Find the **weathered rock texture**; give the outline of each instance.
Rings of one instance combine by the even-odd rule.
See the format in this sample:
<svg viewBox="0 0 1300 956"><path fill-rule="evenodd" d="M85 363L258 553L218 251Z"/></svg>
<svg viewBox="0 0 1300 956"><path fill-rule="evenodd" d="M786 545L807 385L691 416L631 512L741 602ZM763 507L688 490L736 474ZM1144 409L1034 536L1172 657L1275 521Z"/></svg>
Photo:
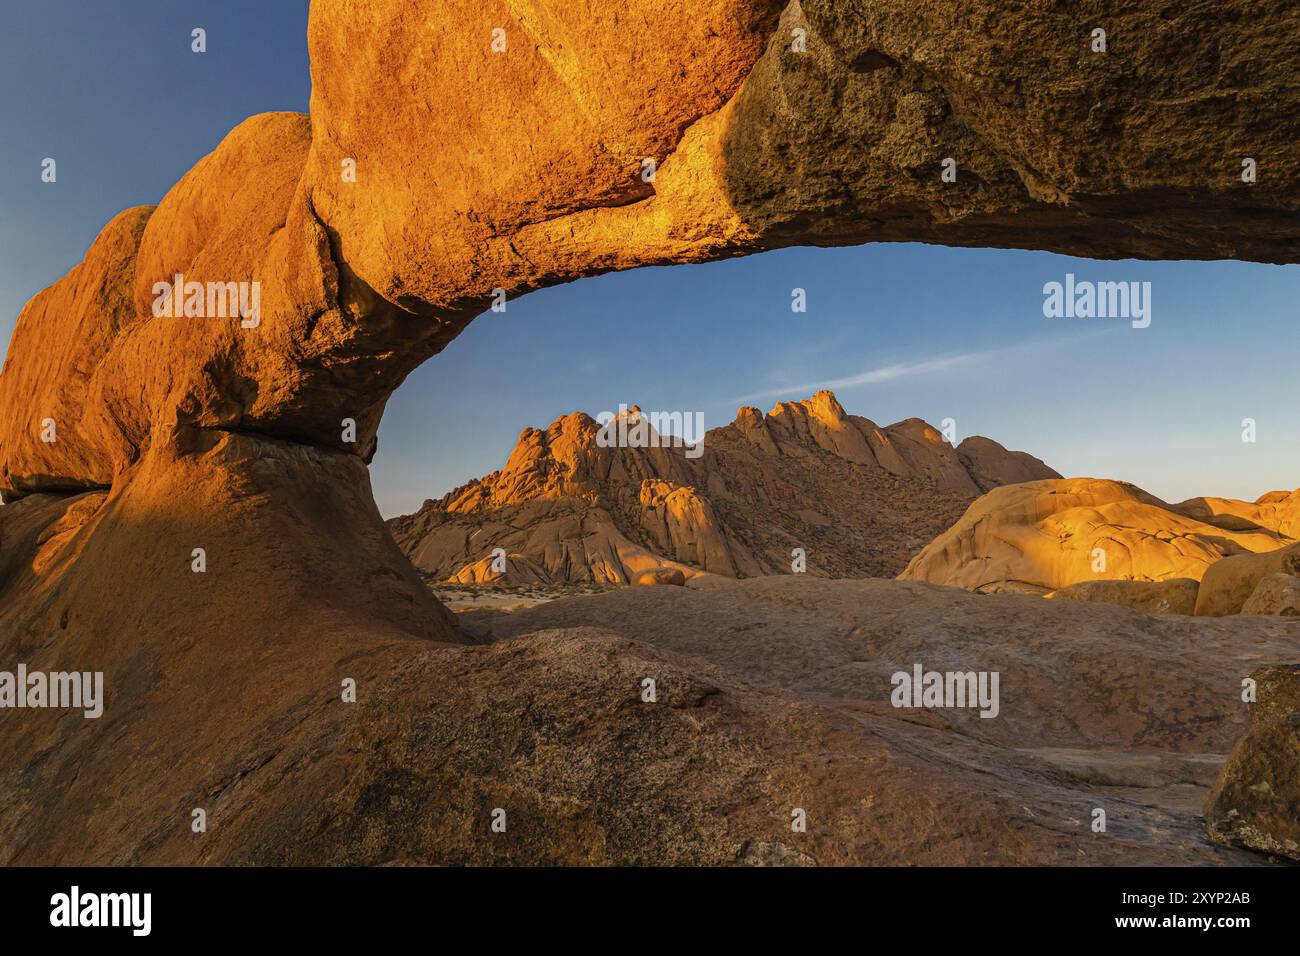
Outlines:
<svg viewBox="0 0 1300 956"><path fill-rule="evenodd" d="M20 594L20 606L5 605L3 625L34 618L41 626L5 649L36 670L103 666L109 698L99 721L56 710L8 712L0 788L0 862L74 864L750 863L792 857L824 864L1249 864L1248 854L1208 843L1198 805L1245 717L1233 691L1241 668L1300 654L1295 630L1276 618L1199 619L1184 624L1102 605L981 596L911 582L822 580L805 575L735 581L710 576L707 588L640 587L555 602L518 615L467 614L463 646L412 638L421 609L401 608L402 583L386 572L350 583L351 564L336 550L312 550L320 516L348 506L303 476L300 465L327 484L332 458L290 448L274 460L242 458L250 443L226 435L179 473L184 487L208 506L185 527L189 538L210 542L205 575L146 546L161 530L133 497L32 495L0 510L5 595ZM890 673L918 661L934 667L1001 671L1001 716L983 721L972 711L904 711L889 706ZM292 498L249 502L201 476L209 455L226 458L237 475L265 469L282 474ZM229 590L233 560L253 561L284 594L281 608L256 607ZM316 564L337 597L323 607L301 562ZM395 609L389 625L377 621L363 591L376 588ZM1092 833L1089 813L1099 804L1108 810L1108 834ZM791 808L808 812L808 834L790 833ZM192 808L207 810L208 833L190 832ZM508 811L507 834L490 832L495 807ZM341 700L341 681L356 681L357 703ZM267 536L296 524L302 533L292 541ZM656 702L641 699L645 677L656 681ZM240 532L223 530L222 506Z"/></svg>
<svg viewBox="0 0 1300 956"><path fill-rule="evenodd" d="M1119 579L1080 582L1044 595L1048 599L1096 601L1121 605L1152 614L1194 614L1199 582L1186 578L1171 578L1157 582Z"/></svg>
<svg viewBox="0 0 1300 956"><path fill-rule="evenodd" d="M1250 730L1231 753L1206 801L1205 817L1210 837L1224 844L1242 846L1300 861L1300 664L1262 668L1251 675L1255 682L1256 700L1249 704Z"/></svg>
<svg viewBox="0 0 1300 956"><path fill-rule="evenodd" d="M243 122L152 211L135 210L114 221L81 266L25 309L6 363L2 478L7 495L109 480L178 422L282 437L368 456L385 399L415 365L443 347L501 288L510 294L603 271L652 263L694 261L791 244L911 240L1043 248L1093 256L1235 257L1285 263L1300 260L1300 91L1290 75L1300 37L1286 0L1086 11L969 1L956 4L811 0L783 11L770 0L589 5L323 0L311 8L312 115L268 114ZM261 281L262 323L249 330L230 320L153 317L153 285L180 272L190 281ZM33 449L39 421L64 410L63 437L55 448ZM1108 52L1092 53L1090 30L1105 21ZM1259 164L1256 184L1240 179L1246 156ZM345 416L359 423L356 443L341 440ZM957 182L942 182L940 163L955 158ZM807 53L792 50L794 29L807 30ZM494 28L504 30L506 51L493 52Z"/></svg>
<svg viewBox="0 0 1300 956"><path fill-rule="evenodd" d="M1198 498L1170 505L1130 484L1097 478L1036 481L995 489L974 502L960 520L913 559L899 577L989 592L1018 589L1030 594L1057 591L1059 596L1110 599L1126 588L1121 582L1162 582L1183 578L1201 582L1195 593L1195 614L1236 614L1264 575L1289 569L1297 561L1294 536L1300 529L1300 492L1272 492L1254 503L1215 498ZM1065 595L1059 591L1090 582L1107 582L1107 590L1092 588ZM1128 586L1124 604L1138 592Z"/></svg>
<svg viewBox="0 0 1300 956"><path fill-rule="evenodd" d="M1196 614L1218 616L1239 613L1264 580L1276 575L1293 576L1300 572L1300 544L1293 544L1278 549L1256 554L1234 554L1214 563L1206 569L1198 594Z"/></svg>
<svg viewBox="0 0 1300 956"><path fill-rule="evenodd" d="M932 427L914 418L883 428L866 418L847 414L831 392L821 391L807 401L779 403L768 415L743 407L730 425L708 431L699 450L663 446L646 419L644 447L602 447L602 427L584 413L563 416L545 430L525 429L503 469L425 504L418 513L387 522L396 540L417 567L441 580L463 582L628 582L639 570L669 562L687 576L710 572L731 577L791 572L793 549L804 549L808 573L820 576L894 576L914 552L948 526L978 494L1001 483L1060 476L1037 459L982 437L966 438L955 449ZM497 548L507 552L504 572L491 559ZM641 412L634 405L625 420L636 422Z"/></svg>
<svg viewBox="0 0 1300 956"><path fill-rule="evenodd" d="M454 634L389 538L370 499L365 469L386 399L414 366L442 349L501 289L509 295L607 270L718 258L787 245L905 240L1050 249L1082 255L1300 260L1300 88L1294 80L1300 37L1289 0L1132 5L820 0L784 9L770 0L580 2L479 0L319 0L311 5L312 115L266 114L241 123L152 209L131 209L111 222L80 265L23 309L0 378L0 550L0 660L106 671L110 709L97 723L46 710L10 715L0 728L0 846L9 862L715 861L738 858L731 843L781 844L791 799L817 799L837 822L812 854L820 860L1077 861L1084 848L1019 817L1019 793L976 806L983 789L941 767L924 774L845 717L791 710L788 699L726 691L727 679L605 636L566 633L483 649L428 643ZM178 275L194 283L260 282L259 319L155 315L156 286ZM482 809L503 798L545 822L496 843L474 838ZM677 709L634 711L629 680L652 665L682 689ZM1115 841L1090 860L1187 860L1187 852L1131 853ZM371 703L353 712L337 703L340 679L355 677ZM217 822L204 842L188 832L189 809L204 804ZM859 813L869 783L883 807L919 807L919 816ZM963 806L964 820L929 828L926 807ZM880 820L909 837L883 851ZM1089 32L1106 27L1109 52L1090 52ZM1245 157L1258 162L1258 183L1241 181ZM957 161L956 183L940 181L943 158ZM794 29L807 29L808 52L791 50ZM206 549L207 572L190 571L191 553Z"/></svg>
<svg viewBox="0 0 1300 956"><path fill-rule="evenodd" d="M866 753L882 744L890 755L877 780L858 781L854 763L836 787L837 798L856 804L832 839L796 843L821 864L840 858L834 842L879 841L872 860L952 861L949 833L977 820L998 830L987 862L1006 862L1009 847L1022 860L1040 857L1047 832L1061 842L1047 855L1061 863L1098 864L1115 858L1209 862L1200 808L1227 751L1246 725L1237 688L1256 661L1293 658L1300 648L1300 635L1283 621L1265 618L1201 619L1156 617L1113 606L1012 596L987 597L918 583L883 580L831 580L787 575L738 581L712 576L682 588L627 588L543 604L511 614L488 611L463 614L464 628L481 640L509 643L529 635L588 623L645 647L711 663L759 692L779 691L836 711L858 727ZM974 709L907 710L890 706L891 675L916 663L938 670L1000 671L1002 709L997 719L982 719ZM837 775L840 757L829 740L807 750L808 773ZM1107 810L1108 834L1090 832L1092 807ZM894 786L913 772L915 806ZM936 784L963 805L932 802ZM828 806L820 804L809 816L829 820Z"/></svg>
<svg viewBox="0 0 1300 956"><path fill-rule="evenodd" d="M1242 607L1241 613L1281 616L1300 616L1300 577L1282 572L1273 572L1262 578Z"/></svg>

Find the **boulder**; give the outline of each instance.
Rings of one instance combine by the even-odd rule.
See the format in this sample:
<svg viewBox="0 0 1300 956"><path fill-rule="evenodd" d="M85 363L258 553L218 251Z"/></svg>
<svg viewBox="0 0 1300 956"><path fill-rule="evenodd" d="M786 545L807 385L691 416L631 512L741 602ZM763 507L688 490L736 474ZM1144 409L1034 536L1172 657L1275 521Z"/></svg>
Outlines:
<svg viewBox="0 0 1300 956"><path fill-rule="evenodd" d="M675 568L650 568L636 574L631 582L633 586L646 586L669 585L684 586L686 582L683 572Z"/></svg>
<svg viewBox="0 0 1300 956"><path fill-rule="evenodd" d="M1280 616L1300 616L1300 577L1279 572L1266 575L1262 578L1241 609L1241 613Z"/></svg>
<svg viewBox="0 0 1300 956"><path fill-rule="evenodd" d="M130 297L137 250L154 207L142 206L126 210L108 222L81 262L59 281L36 295L24 308L15 327L0 380L0 470L0 492L8 501L34 491L66 492L107 486L134 456L147 431L144 407L115 401L113 385L101 375L109 353L137 319Z"/></svg>
<svg viewBox="0 0 1300 956"><path fill-rule="evenodd" d="M1211 565L1202 576L1195 612L1199 616L1221 616L1239 613L1265 578L1274 574L1293 576L1300 574L1300 543L1262 553L1232 555ZM1267 598L1261 595L1261 607Z"/></svg>
<svg viewBox="0 0 1300 956"><path fill-rule="evenodd" d="M1232 531L1185 513L1181 505L1171 505L1133 485L1113 480L1081 478L1029 481L993 489L976 500L958 521L915 556L899 577L986 592L994 590L1055 591L1085 582L1124 580L1158 582L1173 579L1199 580L1222 561L1250 560L1223 556L1275 551L1293 541L1269 522L1281 520L1275 505L1257 508L1239 502L1241 513L1255 513L1260 522ZM1271 570L1274 559L1261 555L1260 561ZM1119 593L1114 588L1089 594ZM1233 611L1250 595L1247 589Z"/></svg>
<svg viewBox="0 0 1300 956"><path fill-rule="evenodd" d="M1249 706L1251 726L1249 732L1234 748L1207 798L1205 812L1207 832L1215 842L1244 847L1300 862L1300 664L1265 667L1253 673L1257 701Z"/></svg>
<svg viewBox="0 0 1300 956"><path fill-rule="evenodd" d="M1255 684L1255 700L1247 705L1252 722L1262 724L1300 711L1300 664L1276 665L1259 668L1250 675Z"/></svg>

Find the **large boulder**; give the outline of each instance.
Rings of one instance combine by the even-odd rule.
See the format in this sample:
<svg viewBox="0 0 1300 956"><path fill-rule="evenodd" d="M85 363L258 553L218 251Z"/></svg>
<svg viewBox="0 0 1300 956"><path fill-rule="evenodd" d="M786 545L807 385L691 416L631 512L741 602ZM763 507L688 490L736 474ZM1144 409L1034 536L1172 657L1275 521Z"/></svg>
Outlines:
<svg viewBox="0 0 1300 956"><path fill-rule="evenodd" d="M686 582L683 573L675 568L650 568L636 574L631 583L635 586L650 586L671 585L684 586Z"/></svg>
<svg viewBox="0 0 1300 956"><path fill-rule="evenodd" d="M111 350L138 318L131 299L137 251L154 207L140 206L123 211L106 225L81 262L62 279L36 295L25 307L13 331L0 381L0 490L8 500L33 491L62 492L108 486L134 456L147 431L145 407L117 399L124 386L101 374Z"/></svg>
<svg viewBox="0 0 1300 956"><path fill-rule="evenodd" d="M1294 576L1300 573L1300 543L1262 553L1233 555L1211 565L1202 576L1195 611L1196 615L1219 616L1240 613L1264 579L1276 574ZM1263 606L1266 598L1262 595L1258 606Z"/></svg>
<svg viewBox="0 0 1300 956"><path fill-rule="evenodd" d="M1205 818L1208 833L1214 841L1247 848L1300 861L1300 664L1266 667L1252 673L1257 700L1249 706L1251 725L1249 732L1234 748L1206 800Z"/></svg>
<svg viewBox="0 0 1300 956"><path fill-rule="evenodd" d="M1179 513L1196 520L1228 531L1247 532L1266 528L1286 538L1300 539L1300 490L1282 491L1266 492L1253 502L1215 497L1204 497L1189 499L1174 506Z"/></svg>
<svg viewBox="0 0 1300 956"><path fill-rule="evenodd" d="M899 577L987 592L1011 590L1042 593L1085 582L1123 580L1157 582L1180 578L1198 580L1228 555L1274 552L1293 541L1266 521L1261 509L1255 509L1259 523L1236 521L1236 531L1208 521L1214 516L1202 506L1195 518L1179 505L1169 504L1131 484L1103 479L1058 479L1027 482L996 488L975 501L958 522L919 552ZM1249 503L1239 502L1241 512L1249 511ZM1260 556L1265 566L1275 559ZM1276 521L1275 508L1267 514Z"/></svg>
<svg viewBox="0 0 1300 956"><path fill-rule="evenodd" d="M1300 616L1300 577L1291 574L1273 573L1263 577L1243 606L1241 613L1280 616Z"/></svg>

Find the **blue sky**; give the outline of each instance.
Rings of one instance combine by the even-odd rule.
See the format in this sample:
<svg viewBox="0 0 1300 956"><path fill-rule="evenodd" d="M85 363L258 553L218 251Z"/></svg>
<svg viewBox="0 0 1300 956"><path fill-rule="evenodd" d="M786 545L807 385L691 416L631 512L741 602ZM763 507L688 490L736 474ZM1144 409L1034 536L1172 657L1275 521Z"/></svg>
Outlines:
<svg viewBox="0 0 1300 956"><path fill-rule="evenodd" d="M593 414L632 402L653 409L702 411L709 427L730 421L739 403L764 407L830 383L847 409L884 425L906 417L956 420L958 435L982 434L1037 455L1065 474L1124 478L1172 501L1201 494L1253 498L1267 490L1300 486L1300 377L1296 370L1300 268L1228 262L1095 262L1041 253L902 245L792 250L704 265L644 269L589 279L531 294L479 319L445 351L414 372L389 403L371 476L382 512L396 515L502 464L519 431L580 408ZM0 337L6 343L23 302L76 263L103 224L125 206L154 202L237 122L258 111L307 108L306 0L102 3L50 0L41 4L6 4L0 61ZM1115 319L1046 319L1042 286L1069 273L1096 281L1151 281L1152 324L1144 330ZM58 159L58 183L40 183L40 162L46 155ZM208 30L208 54L190 53L190 29ZM807 289L807 313L790 311L794 287ZM1241 421L1257 420L1258 441L1241 442Z"/></svg>

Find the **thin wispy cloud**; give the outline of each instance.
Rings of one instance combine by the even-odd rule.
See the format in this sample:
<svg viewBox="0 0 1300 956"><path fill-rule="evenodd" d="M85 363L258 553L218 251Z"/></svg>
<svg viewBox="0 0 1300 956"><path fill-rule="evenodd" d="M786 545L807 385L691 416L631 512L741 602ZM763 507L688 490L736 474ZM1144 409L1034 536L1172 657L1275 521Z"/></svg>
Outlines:
<svg viewBox="0 0 1300 956"><path fill-rule="evenodd" d="M792 398L805 397L821 389L838 390L880 384L942 372L966 366L973 366L995 359L1003 360L1013 355L1036 352L1049 348L1075 344L1105 332L1099 331L1085 335L1046 341L1041 340L997 348L952 354L919 361L894 363L871 368L853 375L811 382L773 387L733 398L729 402L741 404L773 397Z"/></svg>

